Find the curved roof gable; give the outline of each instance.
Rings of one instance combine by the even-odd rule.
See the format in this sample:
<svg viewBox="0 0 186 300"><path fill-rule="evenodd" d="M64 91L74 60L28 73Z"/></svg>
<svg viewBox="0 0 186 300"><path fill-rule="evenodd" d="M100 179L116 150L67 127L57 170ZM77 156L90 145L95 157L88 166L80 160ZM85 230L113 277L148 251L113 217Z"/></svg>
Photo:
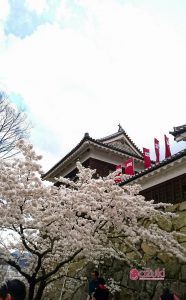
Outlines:
<svg viewBox="0 0 186 300"><path fill-rule="evenodd" d="M113 146L124 151L130 152L131 154L135 154L139 156L143 157L143 153L141 151L136 145L133 141L119 123L118 127L119 126L118 132L100 139L97 139L97 141L108 145L111 146Z"/></svg>
<svg viewBox="0 0 186 300"><path fill-rule="evenodd" d="M90 137L88 133L85 133L84 137L83 138L75 147L56 164L41 177L44 179L46 179L54 174L59 168L63 168L63 166L67 164L67 162L78 155L81 155L83 149L84 152L86 147L87 149L91 145L95 147L101 147L102 150L107 152L110 151L119 155L125 155L129 157L133 157L138 160L142 161L143 159L143 155L142 153L128 136L121 126L120 125L118 132L111 135L107 137L101 139L97 139L97 140Z"/></svg>

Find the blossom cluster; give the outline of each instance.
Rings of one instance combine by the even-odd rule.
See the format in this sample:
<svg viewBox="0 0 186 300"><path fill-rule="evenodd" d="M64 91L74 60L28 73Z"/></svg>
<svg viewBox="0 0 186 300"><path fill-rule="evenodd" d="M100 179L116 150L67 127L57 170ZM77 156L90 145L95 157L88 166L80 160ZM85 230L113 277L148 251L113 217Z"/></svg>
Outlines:
<svg viewBox="0 0 186 300"><path fill-rule="evenodd" d="M95 171L84 167L78 162L78 180L74 182L66 178L57 178L61 183L60 187L51 186L42 181L41 176L42 171L39 162L41 157L36 154L32 146L21 140L18 145L22 153L22 158L0 161L1 174L0 179L0 229L7 234L0 236L0 252L5 261L16 268L30 282L34 278L35 284L42 281L46 283L58 274L63 274L63 268L77 258L83 258L87 261L97 259L101 257L112 257L123 260L128 260L122 244L139 254L138 245L143 241L152 243L160 249L185 260L185 249L178 244L173 233L163 231L157 225L153 224L146 229L140 221L144 219L153 220L163 216L167 217L171 215L158 208L165 204L156 204L152 201L146 201L143 196L138 194L140 189L138 185L121 187L115 183L115 175L110 173L109 177L93 179ZM30 253L27 257L28 263L26 267L20 268L19 261L24 253ZM11 253L16 250L20 254L14 258Z"/></svg>

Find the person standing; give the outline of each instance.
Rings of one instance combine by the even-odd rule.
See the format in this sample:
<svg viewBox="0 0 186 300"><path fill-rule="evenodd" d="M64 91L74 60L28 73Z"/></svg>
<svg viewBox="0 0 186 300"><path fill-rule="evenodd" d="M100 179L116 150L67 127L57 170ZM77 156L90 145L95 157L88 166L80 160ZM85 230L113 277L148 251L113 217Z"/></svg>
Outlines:
<svg viewBox="0 0 186 300"><path fill-rule="evenodd" d="M88 299L91 300L93 299L93 294L97 288L98 286L98 281L99 275L98 270L97 272L96 270L92 272L91 275L91 280L89 282L89 294Z"/></svg>
<svg viewBox="0 0 186 300"><path fill-rule="evenodd" d="M105 280L103 278L99 278L98 281L98 286L93 295L93 300L108 300L109 296L109 291L105 284Z"/></svg>

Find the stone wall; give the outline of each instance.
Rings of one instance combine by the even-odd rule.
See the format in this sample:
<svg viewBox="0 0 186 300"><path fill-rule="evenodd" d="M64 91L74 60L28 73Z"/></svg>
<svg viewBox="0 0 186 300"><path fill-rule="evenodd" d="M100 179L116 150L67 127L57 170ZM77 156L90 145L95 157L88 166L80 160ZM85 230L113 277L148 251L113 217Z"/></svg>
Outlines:
<svg viewBox="0 0 186 300"><path fill-rule="evenodd" d="M99 265L100 274L106 279L112 277L116 281L117 281L120 288L120 292L115 293L112 297L113 300L159 300L159 296L162 294L163 287L167 286L175 293L179 296L181 300L186 300L186 264L174 257L170 257L165 254L158 251L155 246L144 243L142 243L141 248L143 255L143 264L145 261L145 266L154 270L158 268L165 268L165 280L161 281L143 281L141 280L133 281L129 279L129 273L131 268L124 263L114 260L105 261L103 265ZM162 217L158 222L159 226L163 229L169 232L173 230L186 234L186 201L179 204L177 204L166 209L166 211L175 212L177 213L178 217L174 219L166 220ZM76 300L86 300L86 284L84 287L78 290L78 293L71 299ZM186 248L186 237L178 238L179 242ZM127 253L127 257L135 258L135 253L131 251ZM92 266L86 271L86 275L90 274L90 270L96 268ZM148 221L146 225L148 227Z"/></svg>

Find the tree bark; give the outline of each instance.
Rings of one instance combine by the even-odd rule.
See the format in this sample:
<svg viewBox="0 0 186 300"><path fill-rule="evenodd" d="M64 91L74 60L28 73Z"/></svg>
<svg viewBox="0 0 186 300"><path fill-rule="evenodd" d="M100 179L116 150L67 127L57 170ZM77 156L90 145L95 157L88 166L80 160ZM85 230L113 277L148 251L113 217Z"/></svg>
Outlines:
<svg viewBox="0 0 186 300"><path fill-rule="evenodd" d="M36 295L34 299L35 300L41 300L42 298L43 293L46 286L46 282L45 281L41 281Z"/></svg>
<svg viewBox="0 0 186 300"><path fill-rule="evenodd" d="M36 283L32 282L29 284L28 299L29 300L34 300L34 294L35 288L35 284Z"/></svg>

